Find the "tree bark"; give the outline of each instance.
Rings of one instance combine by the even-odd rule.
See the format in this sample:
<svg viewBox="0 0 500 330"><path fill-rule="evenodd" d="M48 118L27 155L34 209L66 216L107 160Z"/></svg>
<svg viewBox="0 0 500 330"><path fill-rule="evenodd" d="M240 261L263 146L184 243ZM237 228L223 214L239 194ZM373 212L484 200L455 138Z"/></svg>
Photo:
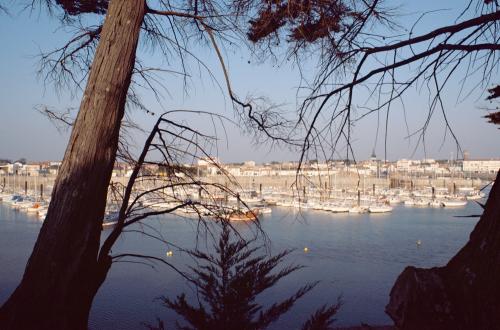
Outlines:
<svg viewBox="0 0 500 330"><path fill-rule="evenodd" d="M408 266L398 278L390 293L390 301L386 308L386 312L390 315L398 328L408 330L452 329L456 330L477 329L498 329L500 324L500 170L489 195L484 212L475 227L466 245L450 260L446 266L429 269L420 269Z"/></svg>
<svg viewBox="0 0 500 330"><path fill-rule="evenodd" d="M21 283L0 310L0 329L86 329L92 301L110 266L110 261L103 265L97 262L102 222L105 210L107 191L116 155L120 128L123 116L127 93L130 83L141 26L146 9L144 0L111 0L79 111L53 192L47 216L30 257Z"/></svg>

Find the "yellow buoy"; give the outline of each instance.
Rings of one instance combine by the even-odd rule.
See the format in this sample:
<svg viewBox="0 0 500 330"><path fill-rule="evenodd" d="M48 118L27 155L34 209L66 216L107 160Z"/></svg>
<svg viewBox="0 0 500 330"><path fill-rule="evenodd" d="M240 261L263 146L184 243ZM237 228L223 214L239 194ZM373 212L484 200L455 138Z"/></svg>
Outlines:
<svg viewBox="0 0 500 330"><path fill-rule="evenodd" d="M308 247L304 247L304 252L307 253L309 251Z"/></svg>
<svg viewBox="0 0 500 330"><path fill-rule="evenodd" d="M173 255L173 251L170 250L166 252L166 256L168 257L172 257Z"/></svg>

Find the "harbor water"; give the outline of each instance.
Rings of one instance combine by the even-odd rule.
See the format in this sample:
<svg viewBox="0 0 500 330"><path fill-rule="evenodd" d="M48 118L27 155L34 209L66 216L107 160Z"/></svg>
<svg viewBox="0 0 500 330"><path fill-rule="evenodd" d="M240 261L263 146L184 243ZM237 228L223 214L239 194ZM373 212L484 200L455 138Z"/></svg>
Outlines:
<svg viewBox="0 0 500 330"><path fill-rule="evenodd" d="M266 252L275 254L285 249L294 249L285 262L306 267L290 275L260 296L257 301L266 306L292 295L300 286L310 282L320 281L316 288L299 301L293 309L273 325L272 329L296 329L316 309L324 304L335 303L339 297L343 303L336 320L336 326L358 325L362 322L374 325L391 324L391 320L384 312L384 307L388 303L390 290L397 277L406 266L431 267L444 265L466 242L478 218L456 217L480 213L481 209L475 202L469 202L465 208L425 208L398 206L391 213L377 214L335 214L321 211L305 210L298 212L284 207L273 207L272 213L261 216L261 226L266 236ZM144 324L155 324L157 318L163 320L170 329L179 318L163 306L158 298L163 295L172 298L184 291L194 304L196 295L193 288L177 273L167 266L158 263L155 268L139 263L120 262L113 265L106 281L96 296L91 313L90 329L145 329ZM146 220L149 227L134 227L138 230L152 228L173 245L167 246L163 243L134 232L123 234L112 253L134 253L165 257L175 267L185 270L194 262L186 254L179 251L176 247L209 249L213 242L210 233L193 218L169 215ZM42 224L37 218L0 204L0 304L7 299L21 279L25 265ZM248 236L256 232L255 227L242 223L235 225L240 232ZM166 252L171 250L173 255L166 257ZM103 230L103 238L109 232Z"/></svg>

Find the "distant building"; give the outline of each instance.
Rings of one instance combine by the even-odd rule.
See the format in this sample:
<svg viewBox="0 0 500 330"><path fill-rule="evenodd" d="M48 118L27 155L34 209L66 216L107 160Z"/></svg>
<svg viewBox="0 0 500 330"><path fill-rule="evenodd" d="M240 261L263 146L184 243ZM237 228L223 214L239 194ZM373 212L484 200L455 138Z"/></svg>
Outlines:
<svg viewBox="0 0 500 330"><path fill-rule="evenodd" d="M220 159L219 161L218 157L203 157L197 160L197 165L200 166L211 166L221 164Z"/></svg>
<svg viewBox="0 0 500 330"><path fill-rule="evenodd" d="M197 160L197 174L198 176L209 175L215 175L220 174L221 170L220 170L222 166L220 160L216 157L203 157Z"/></svg>
<svg viewBox="0 0 500 330"><path fill-rule="evenodd" d="M240 167L236 167L232 166L233 167L226 167L225 169L228 174L234 176L240 176L241 174L241 169Z"/></svg>
<svg viewBox="0 0 500 330"><path fill-rule="evenodd" d="M500 159L473 159L475 160L470 159L466 160L464 159L462 163L462 171L470 173L486 173L493 174L497 172L500 168Z"/></svg>
<svg viewBox="0 0 500 330"><path fill-rule="evenodd" d="M248 167L255 167L256 164L255 161L245 161L243 166Z"/></svg>
<svg viewBox="0 0 500 330"><path fill-rule="evenodd" d="M57 175L61 166L62 162L50 162L49 167L47 169L49 174L52 175Z"/></svg>
<svg viewBox="0 0 500 330"><path fill-rule="evenodd" d="M21 171L23 164L19 163L12 163L8 164L2 165L0 167L0 173L6 175L10 175L21 174Z"/></svg>
<svg viewBox="0 0 500 330"><path fill-rule="evenodd" d="M420 165L420 161L404 159L403 159L396 161L396 167L398 171L409 171L414 167Z"/></svg>
<svg viewBox="0 0 500 330"><path fill-rule="evenodd" d="M40 175L41 165L39 164L25 164L27 165L23 165L18 172L18 174L26 175L27 176L38 176Z"/></svg>

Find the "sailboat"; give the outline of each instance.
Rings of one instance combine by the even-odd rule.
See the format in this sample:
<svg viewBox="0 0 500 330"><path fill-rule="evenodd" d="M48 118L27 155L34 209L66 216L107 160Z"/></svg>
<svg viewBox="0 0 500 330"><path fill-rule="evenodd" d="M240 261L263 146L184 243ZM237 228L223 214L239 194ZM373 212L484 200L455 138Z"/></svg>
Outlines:
<svg viewBox="0 0 500 330"><path fill-rule="evenodd" d="M441 201L437 200L434 200L432 201L428 204L432 207L441 207L443 206Z"/></svg>
<svg viewBox="0 0 500 330"><path fill-rule="evenodd" d="M465 200L443 200L442 204L443 204L444 207L462 207L466 205L467 203L467 201Z"/></svg>
<svg viewBox="0 0 500 330"><path fill-rule="evenodd" d="M386 205L373 205L368 208L368 209L370 213L387 213L392 211L394 209L390 206Z"/></svg>

